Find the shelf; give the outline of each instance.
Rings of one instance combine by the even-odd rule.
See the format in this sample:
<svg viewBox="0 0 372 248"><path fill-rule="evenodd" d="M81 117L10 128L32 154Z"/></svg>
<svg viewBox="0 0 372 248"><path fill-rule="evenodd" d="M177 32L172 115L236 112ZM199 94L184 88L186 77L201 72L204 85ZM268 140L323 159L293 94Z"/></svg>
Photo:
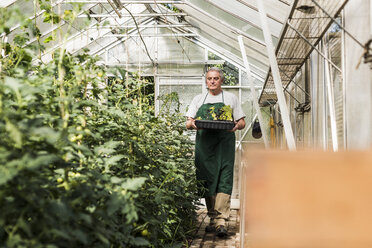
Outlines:
<svg viewBox="0 0 372 248"><path fill-rule="evenodd" d="M276 51L277 61L284 90L295 76L304 64L306 60L320 41L333 22L332 18L329 18L325 12L336 18L348 1L333 0L323 1L316 0L317 2L322 8L317 7L312 0L298 0L293 3L291 11L287 21L283 29ZM266 105L267 102L274 103L277 101L277 96L271 71L270 69L265 81L264 87L259 98L259 102L261 106Z"/></svg>

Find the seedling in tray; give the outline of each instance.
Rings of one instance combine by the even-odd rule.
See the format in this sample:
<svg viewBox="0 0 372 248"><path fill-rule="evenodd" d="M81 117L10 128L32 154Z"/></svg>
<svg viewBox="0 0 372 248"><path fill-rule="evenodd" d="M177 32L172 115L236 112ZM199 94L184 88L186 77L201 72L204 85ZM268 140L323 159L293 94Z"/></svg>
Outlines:
<svg viewBox="0 0 372 248"><path fill-rule="evenodd" d="M213 120L204 120L199 117L196 119L195 124L198 128L203 129L209 129L228 130L232 130L235 125L233 121L232 114L232 110L230 106L229 105L225 105L218 111L216 111L214 106L213 106L209 109L209 113L212 119Z"/></svg>

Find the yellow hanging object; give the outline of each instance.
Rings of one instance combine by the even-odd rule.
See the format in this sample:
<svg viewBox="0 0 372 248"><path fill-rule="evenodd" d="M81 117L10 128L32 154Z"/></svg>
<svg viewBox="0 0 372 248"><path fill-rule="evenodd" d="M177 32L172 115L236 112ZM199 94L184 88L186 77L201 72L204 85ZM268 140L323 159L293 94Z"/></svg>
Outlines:
<svg viewBox="0 0 372 248"><path fill-rule="evenodd" d="M271 144L274 149L276 146L275 131L275 127L274 120L272 116L270 116L270 130Z"/></svg>

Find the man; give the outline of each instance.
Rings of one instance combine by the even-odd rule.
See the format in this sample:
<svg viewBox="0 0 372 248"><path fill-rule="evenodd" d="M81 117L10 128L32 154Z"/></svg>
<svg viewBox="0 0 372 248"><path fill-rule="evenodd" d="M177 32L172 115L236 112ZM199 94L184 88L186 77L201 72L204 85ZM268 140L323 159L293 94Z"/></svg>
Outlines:
<svg viewBox="0 0 372 248"><path fill-rule="evenodd" d="M216 231L217 236L222 237L227 236L226 223L229 217L230 211L230 203L233 184L233 175L235 155L235 131L245 128L244 114L237 98L234 94L223 91L221 86L224 80L223 72L218 68L213 67L209 69L206 75L206 83L208 90L207 94L201 94L196 96L192 101L186 114L187 119L186 124L187 129L197 129L195 153L196 176L203 190L202 195L205 199L210 220L209 224L206 228L206 232ZM231 131L223 130L198 129L195 124L195 118L205 119L206 115L211 114L211 107L215 112L228 104L232 109L233 118L235 125Z"/></svg>

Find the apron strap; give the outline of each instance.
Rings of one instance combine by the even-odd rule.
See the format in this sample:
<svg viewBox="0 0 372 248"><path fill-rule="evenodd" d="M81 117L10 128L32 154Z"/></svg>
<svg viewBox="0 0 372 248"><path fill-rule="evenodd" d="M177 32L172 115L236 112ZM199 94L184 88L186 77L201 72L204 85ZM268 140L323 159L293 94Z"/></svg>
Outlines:
<svg viewBox="0 0 372 248"><path fill-rule="evenodd" d="M209 93L208 91L203 101L202 105L204 105L204 103Z"/></svg>
<svg viewBox="0 0 372 248"><path fill-rule="evenodd" d="M205 100L206 100L209 93L208 91L203 101L202 106L205 102ZM222 101L224 104L224 95L222 90Z"/></svg>

